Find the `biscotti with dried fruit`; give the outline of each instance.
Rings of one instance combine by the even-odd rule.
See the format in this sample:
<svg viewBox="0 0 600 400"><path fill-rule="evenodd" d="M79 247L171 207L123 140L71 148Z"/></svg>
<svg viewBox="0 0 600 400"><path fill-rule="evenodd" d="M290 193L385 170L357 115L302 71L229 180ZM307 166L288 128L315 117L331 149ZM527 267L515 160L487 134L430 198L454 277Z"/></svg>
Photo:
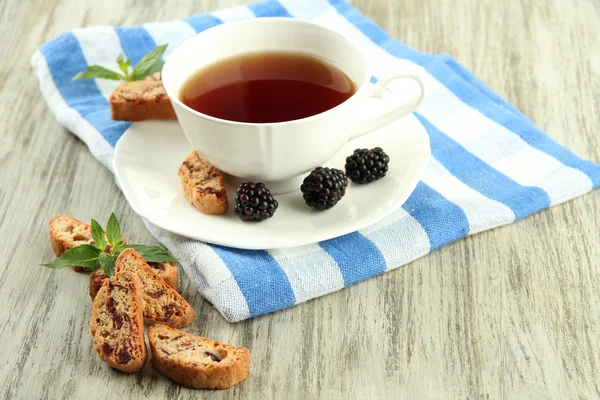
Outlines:
<svg viewBox="0 0 600 400"><path fill-rule="evenodd" d="M100 357L110 366L121 371L130 373L138 371L147 363L147 351L144 336L144 330L142 288L141 282L135 273L124 271L106 280L95 297L90 322L90 330L95 348Z"/></svg>
<svg viewBox="0 0 600 400"><path fill-rule="evenodd" d="M109 99L111 114L111 119L125 121L140 121L156 119L176 119L175 111L160 79L160 74L155 74L143 80L124 83L115 89L111 94Z"/></svg>
<svg viewBox="0 0 600 400"><path fill-rule="evenodd" d="M52 248L58 258L66 251L77 246L85 244L93 245L92 230L91 225L82 222L65 214L61 214L56 216L49 221L49 235ZM76 271L81 271L85 268L77 267L72 267ZM125 239L122 238L123 244L125 244Z"/></svg>
<svg viewBox="0 0 600 400"><path fill-rule="evenodd" d="M205 160L194 150L186 159L179 168L178 173L181 183L184 195L188 202L205 214L223 214L227 211L228 203L226 191L223 182L223 173Z"/></svg>
<svg viewBox="0 0 600 400"><path fill-rule="evenodd" d="M165 262L163 263L147 263L157 276L162 279L171 287L176 290L178 290L178 270L174 262ZM92 300L94 299L99 289L108 277L101 267L90 274L89 283L89 294Z"/></svg>
<svg viewBox="0 0 600 400"><path fill-rule="evenodd" d="M128 271L134 272L139 278L142 284L142 296L144 303L144 319L150 323L162 323L177 328L181 328L187 326L192 323L195 317L195 313L193 309L189 304L176 290L171 287L155 273L139 254L134 249L130 248L120 253L116 261L115 269L117 272Z"/></svg>
<svg viewBox="0 0 600 400"><path fill-rule="evenodd" d="M191 388L206 389L228 389L247 378L249 371L249 351L245 348L222 343L210 339L192 335L164 325L160 324L149 327L148 332L148 338L152 355L150 362L157 371L176 382Z"/></svg>

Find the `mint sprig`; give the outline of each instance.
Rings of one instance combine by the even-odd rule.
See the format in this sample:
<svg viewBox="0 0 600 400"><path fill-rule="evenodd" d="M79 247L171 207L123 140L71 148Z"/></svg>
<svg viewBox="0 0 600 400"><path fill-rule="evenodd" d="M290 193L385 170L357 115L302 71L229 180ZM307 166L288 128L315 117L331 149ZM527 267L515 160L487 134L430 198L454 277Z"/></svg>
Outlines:
<svg viewBox="0 0 600 400"><path fill-rule="evenodd" d="M118 247L122 246L123 242L122 240L120 226L113 212L111 215L107 223L106 232L109 242L110 246L114 249L118 248Z"/></svg>
<svg viewBox="0 0 600 400"><path fill-rule="evenodd" d="M104 230L98 222L93 219L91 219L92 234L92 238L94 242L94 246L101 251L105 250L107 246L107 243Z"/></svg>
<svg viewBox="0 0 600 400"><path fill-rule="evenodd" d="M167 44L158 46L143 56L135 66L131 69L131 59L126 58L124 54L120 53L116 60L117 65L122 73L113 71L104 67L97 65L88 66L85 70L75 75L71 80L96 79L120 80L128 82L145 79L144 78L162 70L164 63L161 59L168 45Z"/></svg>
<svg viewBox="0 0 600 400"><path fill-rule="evenodd" d="M49 268L56 269L70 267L81 267L93 271L99 268L103 269L108 277L115 275L115 262L120 253L127 248L132 248L138 252L147 263L160 263L178 261L168 251L158 246L152 246L137 244L132 244L124 245L122 240L120 226L116 216L112 213L107 223L106 233L100 224L93 219L91 220L93 245L89 244L81 245L68 250L55 260L49 263L40 265Z"/></svg>
<svg viewBox="0 0 600 400"><path fill-rule="evenodd" d="M161 58L167 47L167 45L163 45L157 47L153 50L143 56L133 69L131 76L133 80L137 80L142 79L147 76L151 74L152 69L161 62L160 58ZM162 64L160 66L160 71L162 68Z"/></svg>
<svg viewBox="0 0 600 400"><path fill-rule="evenodd" d="M84 244L68 250L51 263L42 264L42 266L55 269L69 267L75 267L77 266L86 268L92 270L98 269L100 266L98 260L101 251L92 245Z"/></svg>
<svg viewBox="0 0 600 400"><path fill-rule="evenodd" d="M101 252L99 255L98 260L99 263L102 268L107 276L113 276L115 273L115 260L111 254L105 252Z"/></svg>

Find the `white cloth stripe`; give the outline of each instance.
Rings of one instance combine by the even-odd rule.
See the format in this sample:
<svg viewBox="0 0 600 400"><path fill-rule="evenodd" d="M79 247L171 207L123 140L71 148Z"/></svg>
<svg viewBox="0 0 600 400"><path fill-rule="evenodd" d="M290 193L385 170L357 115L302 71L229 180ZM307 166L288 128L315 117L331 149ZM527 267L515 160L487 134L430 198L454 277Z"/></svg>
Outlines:
<svg viewBox="0 0 600 400"><path fill-rule="evenodd" d="M474 234L484 230L510 223L515 220L515 216L512 210L507 206L495 200L488 198L465 184L453 175L438 161L433 156L422 181L431 187L447 199L461 208L464 212L469 223L469 234Z"/></svg>
<svg viewBox="0 0 600 400"><path fill-rule="evenodd" d="M324 12L330 8L330 4L325 0L315 0L300 2L296 1L284 0L279 0L279 3L287 10L289 14L294 16L295 18L304 19L313 19L315 15L318 15Z"/></svg>
<svg viewBox="0 0 600 400"><path fill-rule="evenodd" d="M535 185L542 188L549 195L551 202L551 206L567 200L575 193L581 194L589 191L593 188L593 183L587 175L580 171L571 167L565 166L552 157L546 154L536 150L529 146L524 146L523 148L504 158L491 164L494 168L506 175L513 178L518 183L525 186L530 186Z"/></svg>
<svg viewBox="0 0 600 400"><path fill-rule="evenodd" d="M173 50L182 43L196 34L195 30L188 24L179 20L163 23L150 23L143 25L157 45L169 44L164 54L163 59L166 59Z"/></svg>
<svg viewBox="0 0 600 400"><path fill-rule="evenodd" d="M293 290L297 304L327 293L331 293L344 287L344 281L340 269L332 257L316 244L296 248L281 250L269 250L270 254L279 264L286 274Z"/></svg>
<svg viewBox="0 0 600 400"><path fill-rule="evenodd" d="M116 60L122 50L118 36L113 27L109 26L97 26L88 28L72 30L78 40L83 53L88 65L99 65L115 72L121 73ZM102 79L96 79L95 82L103 96L108 100L110 95L115 88L124 82ZM101 46L97 45L102 42Z"/></svg>
<svg viewBox="0 0 600 400"><path fill-rule="evenodd" d="M430 241L427 234L417 220L407 213L404 209L400 208L391 215L381 221L366 228L359 232L375 244L383 256L386 262L386 271L400 267L413 260L429 253L430 249Z"/></svg>
<svg viewBox="0 0 600 400"><path fill-rule="evenodd" d="M564 186L574 186L582 193L591 190L592 184L588 176L582 172L564 165L553 157L530 146L515 133L489 119L482 116L480 112L463 102L431 75L426 73L425 80L427 92L426 99L417 111L447 135L460 142L467 150L521 185L536 186L547 192L552 205L565 199ZM327 11L318 16L316 20L339 31L348 36L364 50L370 62L374 75L381 75L383 69L408 63L414 64L407 60L399 60L372 42L356 27L330 7ZM468 145L486 131L492 132L498 142L527 148L521 155L515 154L510 161L493 163L475 146ZM468 143L460 140L465 137L462 128L463 123L455 124L447 122L457 121L457 116L451 119L437 118L442 110L454 110L461 115L460 121L471 124L475 121L483 122L489 129L479 125L472 126ZM552 176L552 179L535 180L528 171L535 165L538 177ZM507 153L512 153L510 148Z"/></svg>
<svg viewBox="0 0 600 400"><path fill-rule="evenodd" d="M112 165L113 149L110 145L95 128L76 111L68 106L55 86L44 56L37 50L32 56L31 63L34 71L40 83L40 88L47 105L55 116L58 122L64 126L82 140L88 147L93 155L106 167L113 173Z"/></svg>
<svg viewBox="0 0 600 400"><path fill-rule="evenodd" d="M251 10L244 6L240 6L242 7L238 7L220 10L215 11L210 14L224 22L230 22L239 20L250 19L255 17Z"/></svg>

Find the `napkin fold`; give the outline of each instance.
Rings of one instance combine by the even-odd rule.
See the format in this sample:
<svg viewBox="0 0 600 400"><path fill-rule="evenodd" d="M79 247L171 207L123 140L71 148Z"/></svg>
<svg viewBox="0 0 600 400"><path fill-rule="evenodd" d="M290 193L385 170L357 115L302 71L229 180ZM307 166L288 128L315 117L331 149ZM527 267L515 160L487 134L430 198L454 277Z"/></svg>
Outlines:
<svg viewBox="0 0 600 400"><path fill-rule="evenodd" d="M97 64L113 68L117 56L121 51L135 63L158 44L169 43L165 58L179 44L196 33L222 23L249 18L280 16L313 20L348 36L360 46L368 56L374 78L397 65L418 64L425 68L427 97L414 114L429 132L433 156L424 176L414 192L401 208L377 224L344 236L298 248L251 251L206 244L170 233L144 221L149 231L181 261L181 265L202 295L229 321L233 322L282 309L326 294L401 266L460 238L512 222L595 189L600 181L600 166L580 158L555 142L514 107L502 99L447 54L434 56L418 52L387 35L383 30L343 0L267 0L245 6L163 23L150 23L134 27L95 26L64 33L41 46L32 57L32 65L47 103L59 122L86 143L93 155L110 170L115 143L131 124L110 120L108 97L118 82L96 80L71 82L72 77L88 65Z"/></svg>

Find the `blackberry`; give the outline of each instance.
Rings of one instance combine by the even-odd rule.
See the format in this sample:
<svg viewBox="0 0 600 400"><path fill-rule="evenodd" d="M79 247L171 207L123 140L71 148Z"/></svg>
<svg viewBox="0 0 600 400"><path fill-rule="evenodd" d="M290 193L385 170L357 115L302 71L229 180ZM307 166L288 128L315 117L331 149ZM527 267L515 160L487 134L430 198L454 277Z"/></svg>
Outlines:
<svg viewBox="0 0 600 400"><path fill-rule="evenodd" d="M312 171L304 180L301 189L305 201L308 206L321 210L329 209L336 205L339 200L345 195L345 190L348 184L347 178L342 170L318 167Z"/></svg>
<svg viewBox="0 0 600 400"><path fill-rule="evenodd" d="M259 222L272 217L278 207L278 202L273 197L269 189L262 183L244 182L236 189L235 206L235 213L244 221L254 221Z"/></svg>
<svg viewBox="0 0 600 400"><path fill-rule="evenodd" d="M388 169L389 158L385 152L379 146L372 149L356 149L351 155L346 158L345 170L349 179L356 183L360 184L369 183L384 177Z"/></svg>

